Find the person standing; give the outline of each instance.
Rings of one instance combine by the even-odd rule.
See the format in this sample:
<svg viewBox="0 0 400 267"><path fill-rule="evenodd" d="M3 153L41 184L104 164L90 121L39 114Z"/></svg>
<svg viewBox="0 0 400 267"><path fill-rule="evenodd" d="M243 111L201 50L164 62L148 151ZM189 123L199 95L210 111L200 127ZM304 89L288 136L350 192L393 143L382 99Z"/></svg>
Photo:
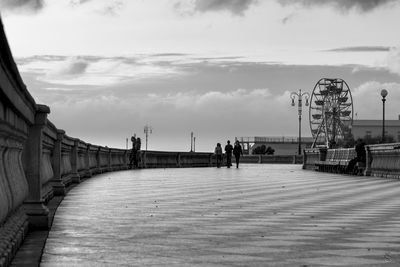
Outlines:
<svg viewBox="0 0 400 267"><path fill-rule="evenodd" d="M220 168L221 167L222 159L222 155L223 153L222 148L220 143L216 143L218 144L216 145L214 153L215 153L216 157L217 168Z"/></svg>
<svg viewBox="0 0 400 267"><path fill-rule="evenodd" d="M236 163L236 168L239 168L239 164L240 156L243 155L242 149L238 140L236 140L233 150L233 153L235 157Z"/></svg>
<svg viewBox="0 0 400 267"><path fill-rule="evenodd" d="M136 143L135 148L136 151L134 159L135 159L134 164L134 165L137 169L139 166L140 155L141 145L141 140L138 136L136 139Z"/></svg>
<svg viewBox="0 0 400 267"><path fill-rule="evenodd" d="M225 151L227 159L227 168L230 168L232 166L231 162L233 147L230 143L230 139L229 141L228 139L227 144L225 147Z"/></svg>
<svg viewBox="0 0 400 267"><path fill-rule="evenodd" d="M131 170L133 167L137 167L135 166L137 150L136 149L136 144L137 140L136 137L136 133L135 135L131 137L132 147L129 157L129 162L130 160L129 167Z"/></svg>

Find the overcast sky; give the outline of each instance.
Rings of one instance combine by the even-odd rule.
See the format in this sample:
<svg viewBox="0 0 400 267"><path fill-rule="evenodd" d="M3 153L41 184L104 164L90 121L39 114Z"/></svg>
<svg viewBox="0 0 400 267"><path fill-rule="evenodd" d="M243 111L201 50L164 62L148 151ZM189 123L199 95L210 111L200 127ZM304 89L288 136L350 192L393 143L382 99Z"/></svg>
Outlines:
<svg viewBox="0 0 400 267"><path fill-rule="evenodd" d="M354 107L357 119L380 119L383 114L379 91L384 88L388 90L387 119L398 119L400 98L400 1L396 0L56 0L0 0L3 22L12 52L24 81L37 103L45 104L51 107L50 120L69 135L91 143L124 148L126 138L134 133L144 139L143 128L147 123L154 128L149 138L149 150L190 150L190 131L196 135L196 151L213 151L216 142L224 143L236 136L296 136L298 129L297 109L290 106L289 93L300 89L311 93L316 82L321 78L342 78L349 84L353 97ZM303 110L303 136L311 136L308 120L308 110Z"/></svg>

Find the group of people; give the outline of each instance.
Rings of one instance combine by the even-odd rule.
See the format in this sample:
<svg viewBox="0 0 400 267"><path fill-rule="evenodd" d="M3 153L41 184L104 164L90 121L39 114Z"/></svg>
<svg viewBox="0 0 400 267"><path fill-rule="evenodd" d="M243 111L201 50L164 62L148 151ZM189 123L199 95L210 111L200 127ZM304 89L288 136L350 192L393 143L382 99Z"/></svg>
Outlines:
<svg viewBox="0 0 400 267"><path fill-rule="evenodd" d="M138 136L136 139L136 135L135 135L131 137L132 147L129 157L129 162L130 160L129 167L130 169L134 168L138 168L138 151L140 151L141 147L141 140Z"/></svg>
<svg viewBox="0 0 400 267"><path fill-rule="evenodd" d="M242 148L239 142L239 141L236 140L234 146L230 145L230 140L228 140L227 143L224 148L226 156L227 168L230 168L232 165L232 153L235 157L236 163L236 168L240 168L239 167L240 156L243 155ZM217 168L220 168L222 164L223 160L223 151L220 143L217 143L214 153L215 153L216 157Z"/></svg>

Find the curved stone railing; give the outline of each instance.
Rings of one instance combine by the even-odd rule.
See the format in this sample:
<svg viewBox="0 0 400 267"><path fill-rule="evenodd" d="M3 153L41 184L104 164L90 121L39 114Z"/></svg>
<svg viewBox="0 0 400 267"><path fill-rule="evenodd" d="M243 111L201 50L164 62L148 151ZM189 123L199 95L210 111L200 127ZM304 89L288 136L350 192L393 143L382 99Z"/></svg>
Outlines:
<svg viewBox="0 0 400 267"><path fill-rule="evenodd" d="M31 209L26 212L23 207L24 202L30 204L36 197L35 192L30 190L30 187L36 187L38 184L26 179L36 174L29 167L39 156L32 147L30 149L25 147L35 138L35 122L39 122L41 118L36 113L46 107L37 106L23 83L11 54L4 32L2 23L0 21L0 227L0 266L9 264L13 254L21 243L28 229L28 217L26 213L32 213ZM23 151L25 159L29 154L33 160L25 164L22 163ZM28 170L26 177L25 170Z"/></svg>
<svg viewBox="0 0 400 267"><path fill-rule="evenodd" d="M82 178L107 171L128 169L128 154L126 150L97 146L86 143L78 139L67 136L63 130L59 129L46 118L50 111L49 107L37 104L29 93L21 78L10 51L1 21L0 22L0 266L8 266L29 229L49 228L49 210L46 205L54 195L64 195L68 186L72 183L80 182Z"/></svg>
<svg viewBox="0 0 400 267"><path fill-rule="evenodd" d="M209 167L213 165L213 153L185 152L176 152L154 151L139 151L138 155L139 157L139 166L142 168L167 168L190 167Z"/></svg>
<svg viewBox="0 0 400 267"><path fill-rule="evenodd" d="M177 152L155 151L140 151L138 154L141 168L163 168L186 167L216 167L216 158L213 153L203 152ZM297 164L303 162L303 156L293 155L243 155L240 160L241 163L270 163L293 164ZM226 165L226 156L224 153L222 165ZM234 157L232 157L232 163L234 163Z"/></svg>
<svg viewBox="0 0 400 267"><path fill-rule="evenodd" d="M388 144L370 145L366 147L367 153L367 158L365 174L375 176L381 177L396 178L400 178L400 146L399 142L394 144Z"/></svg>

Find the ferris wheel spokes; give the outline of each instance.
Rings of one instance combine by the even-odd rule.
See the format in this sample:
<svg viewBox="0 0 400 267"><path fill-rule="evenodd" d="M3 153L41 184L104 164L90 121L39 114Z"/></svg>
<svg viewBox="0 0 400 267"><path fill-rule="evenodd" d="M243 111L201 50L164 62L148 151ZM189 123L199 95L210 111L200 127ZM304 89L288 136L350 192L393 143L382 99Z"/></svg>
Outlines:
<svg viewBox="0 0 400 267"><path fill-rule="evenodd" d="M323 78L318 81L314 88L311 98L311 104L309 110L309 116L311 132L314 138L314 142L313 146L320 145L328 146L332 143L337 143L343 141L348 135L349 130L352 124L353 116L353 106L351 92L346 82L341 79L337 79Z"/></svg>

